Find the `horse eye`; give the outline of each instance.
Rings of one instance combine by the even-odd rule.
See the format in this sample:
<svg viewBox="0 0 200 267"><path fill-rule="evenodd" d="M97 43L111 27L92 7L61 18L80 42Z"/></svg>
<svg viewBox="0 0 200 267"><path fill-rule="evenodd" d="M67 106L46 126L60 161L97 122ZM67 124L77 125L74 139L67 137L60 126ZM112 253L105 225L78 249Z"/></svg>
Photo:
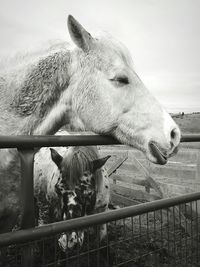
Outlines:
<svg viewBox="0 0 200 267"><path fill-rule="evenodd" d="M127 76L117 76L112 79L110 79L110 81L114 82L118 82L116 83L123 85L129 84L129 80Z"/></svg>

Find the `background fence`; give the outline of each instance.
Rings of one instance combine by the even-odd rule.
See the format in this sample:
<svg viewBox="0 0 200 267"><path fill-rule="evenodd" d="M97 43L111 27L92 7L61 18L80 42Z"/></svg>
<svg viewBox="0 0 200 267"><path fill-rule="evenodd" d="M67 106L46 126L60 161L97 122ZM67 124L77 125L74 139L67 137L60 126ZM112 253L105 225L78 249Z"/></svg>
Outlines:
<svg viewBox="0 0 200 267"><path fill-rule="evenodd" d="M150 201L161 198L165 198L200 191L200 149L184 144L180 146L178 154L169 159L167 165L157 165L149 162L145 157L142 152L127 146L121 146L117 145L109 146L102 146L98 148L101 156L111 155L111 157L106 164L107 169L120 166L120 167L115 170L110 177L111 179L112 195L117 202L127 205L139 202ZM129 198L129 200L123 199L123 196Z"/></svg>

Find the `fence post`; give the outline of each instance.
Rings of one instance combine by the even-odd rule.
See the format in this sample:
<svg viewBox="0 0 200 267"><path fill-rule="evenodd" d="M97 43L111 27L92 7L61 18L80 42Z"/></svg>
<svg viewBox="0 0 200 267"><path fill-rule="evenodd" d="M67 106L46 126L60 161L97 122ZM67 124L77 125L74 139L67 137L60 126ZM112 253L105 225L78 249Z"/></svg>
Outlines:
<svg viewBox="0 0 200 267"><path fill-rule="evenodd" d="M21 228L24 229L30 228L35 226L35 215L34 198L33 179L33 175L34 153L34 149L18 149L21 165L21 201L22 213ZM22 260L23 266L30 267L34 266L34 262L33 247L30 245L23 247L23 258Z"/></svg>
<svg viewBox="0 0 200 267"><path fill-rule="evenodd" d="M197 163L196 170L196 179L198 187L200 184L200 150L198 150L197 153L197 158L196 165ZM197 189L200 190L200 188Z"/></svg>

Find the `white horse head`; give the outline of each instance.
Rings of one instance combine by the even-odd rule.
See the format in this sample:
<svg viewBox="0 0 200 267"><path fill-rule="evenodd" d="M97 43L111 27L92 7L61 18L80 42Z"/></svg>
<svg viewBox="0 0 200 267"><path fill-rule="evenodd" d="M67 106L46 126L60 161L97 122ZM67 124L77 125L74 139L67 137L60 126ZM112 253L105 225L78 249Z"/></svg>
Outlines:
<svg viewBox="0 0 200 267"><path fill-rule="evenodd" d="M127 49L123 45L112 38L107 36L96 39L91 36L73 17L69 16L68 23L69 31L72 39L79 48L75 52L75 57L80 59L74 61L72 72L72 107L75 113L78 114L85 127L95 132L105 134L109 133L115 137L123 143L133 146L144 152L149 160L153 162L162 164L166 163L166 159L172 154L178 145L180 140L180 132L178 127L172 119L145 87L142 82L134 71L131 56ZM80 77L84 77L80 81Z"/></svg>

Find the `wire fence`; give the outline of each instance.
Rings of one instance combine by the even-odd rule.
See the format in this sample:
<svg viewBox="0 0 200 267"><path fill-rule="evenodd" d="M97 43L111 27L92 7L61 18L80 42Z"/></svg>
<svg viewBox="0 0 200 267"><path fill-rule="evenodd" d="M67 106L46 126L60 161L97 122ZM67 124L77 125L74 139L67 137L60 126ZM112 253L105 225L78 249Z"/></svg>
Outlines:
<svg viewBox="0 0 200 267"><path fill-rule="evenodd" d="M12 233L2 234L0 242L0 251L2 266L24 266L24 262L27 257L32 261L33 266L68 266L72 267L79 266L83 267L104 266L139 266L143 267L148 266L199 266L200 258L200 192L188 195L146 203L135 206L123 208L105 213L101 214L97 214L64 222L44 226L33 229L22 230ZM76 237L72 240L68 239L67 233L73 232L78 236L81 230L84 233L82 246L77 241L77 245L71 249L67 247L64 252L60 248L59 243L60 237L65 233L67 238L65 242L76 242ZM106 229L106 235L102 241L100 235L102 227Z"/></svg>

